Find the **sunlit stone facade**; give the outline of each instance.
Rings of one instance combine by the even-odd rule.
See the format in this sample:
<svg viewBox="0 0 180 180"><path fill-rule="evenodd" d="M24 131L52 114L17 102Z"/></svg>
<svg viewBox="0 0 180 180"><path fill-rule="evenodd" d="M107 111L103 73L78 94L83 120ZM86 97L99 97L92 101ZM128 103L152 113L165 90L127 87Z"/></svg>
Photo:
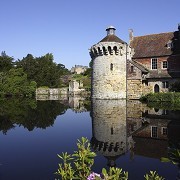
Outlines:
<svg viewBox="0 0 180 180"><path fill-rule="evenodd" d="M101 99L125 99L126 97L127 91L126 86L126 66L127 58L128 58L130 54L130 50L129 46L115 35L115 28L111 26L106 29L107 31L107 36L98 43L92 46L90 50L90 54L93 62L92 83L92 98Z"/></svg>

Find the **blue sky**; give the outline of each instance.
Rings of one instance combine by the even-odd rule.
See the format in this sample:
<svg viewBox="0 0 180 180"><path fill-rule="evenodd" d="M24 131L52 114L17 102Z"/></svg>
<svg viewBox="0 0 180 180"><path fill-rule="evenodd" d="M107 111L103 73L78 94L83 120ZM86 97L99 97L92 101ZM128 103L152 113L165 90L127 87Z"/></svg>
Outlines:
<svg viewBox="0 0 180 180"><path fill-rule="evenodd" d="M0 32L0 52L5 51L10 56L12 56L16 59L21 59L28 54L32 54L35 58L51 52L54 56L54 62L63 64L69 69L76 64L77 65L88 65L90 60L89 51L88 49L107 35L105 29L110 25L116 26L116 35L128 43L128 29L133 28L135 36L164 32L169 32L177 30L178 24L180 21L180 0L126 0L122 1L122 0L71 0L1 0L0 6L1 4L0 17L1 21Z"/></svg>

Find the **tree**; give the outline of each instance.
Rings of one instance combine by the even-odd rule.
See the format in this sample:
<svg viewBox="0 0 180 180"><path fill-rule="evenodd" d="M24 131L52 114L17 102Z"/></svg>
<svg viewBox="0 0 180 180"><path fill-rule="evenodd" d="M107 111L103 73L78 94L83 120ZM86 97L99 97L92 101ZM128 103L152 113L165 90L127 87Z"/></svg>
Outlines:
<svg viewBox="0 0 180 180"><path fill-rule="evenodd" d="M11 57L7 55L6 55L5 51L2 51L0 58L0 72L6 72L12 68L13 68L13 60L15 60Z"/></svg>
<svg viewBox="0 0 180 180"><path fill-rule="evenodd" d="M39 57L34 58L31 54L29 54L24 58L20 61L20 60L16 62L17 67L22 68L24 68L23 69L27 75L28 80L36 82L38 87L42 86L55 87L59 87L60 85L60 78L61 76L69 73L68 68L67 70L63 64L57 64L54 62L53 61L54 59L52 54L51 53L47 53L46 55Z"/></svg>
<svg viewBox="0 0 180 180"><path fill-rule="evenodd" d="M1 92L1 94L9 95L26 96L30 97L31 96L35 93L36 86L36 82L33 81L29 82L27 78L27 74L25 73L24 72L22 68L12 68L14 69L10 69L8 73L4 75L3 79L4 80L0 82Z"/></svg>

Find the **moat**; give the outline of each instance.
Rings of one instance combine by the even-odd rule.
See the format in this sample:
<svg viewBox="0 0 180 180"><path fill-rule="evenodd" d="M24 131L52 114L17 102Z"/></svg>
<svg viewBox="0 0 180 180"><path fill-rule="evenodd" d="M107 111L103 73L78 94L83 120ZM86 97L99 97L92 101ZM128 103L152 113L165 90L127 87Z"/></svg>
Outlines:
<svg viewBox="0 0 180 180"><path fill-rule="evenodd" d="M95 100L91 101L80 97L71 97L58 100L36 100L10 99L0 100L1 107L0 108L0 180L7 180L15 179L20 180L48 180L57 178L54 174L58 167L60 160L56 155L65 152L71 153L77 149L76 144L78 138L87 137L91 143L91 149L97 153L93 170L99 174L103 167L115 166L129 172L129 179L134 180L139 180L144 179L143 176L151 170L156 171L166 179L175 179L180 176L178 164L174 164L170 162L166 163L161 161L162 156L171 160L170 154L172 149L180 149L180 110L170 110L167 106L163 109L150 107L137 101L115 100Z"/></svg>

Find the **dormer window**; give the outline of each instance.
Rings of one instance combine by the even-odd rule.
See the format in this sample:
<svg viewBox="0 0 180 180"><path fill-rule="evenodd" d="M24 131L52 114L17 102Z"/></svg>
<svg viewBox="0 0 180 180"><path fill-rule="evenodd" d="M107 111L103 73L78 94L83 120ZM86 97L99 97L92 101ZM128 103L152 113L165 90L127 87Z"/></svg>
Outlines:
<svg viewBox="0 0 180 180"><path fill-rule="evenodd" d="M170 49L174 48L173 47L173 43L170 39L167 44L167 48Z"/></svg>

